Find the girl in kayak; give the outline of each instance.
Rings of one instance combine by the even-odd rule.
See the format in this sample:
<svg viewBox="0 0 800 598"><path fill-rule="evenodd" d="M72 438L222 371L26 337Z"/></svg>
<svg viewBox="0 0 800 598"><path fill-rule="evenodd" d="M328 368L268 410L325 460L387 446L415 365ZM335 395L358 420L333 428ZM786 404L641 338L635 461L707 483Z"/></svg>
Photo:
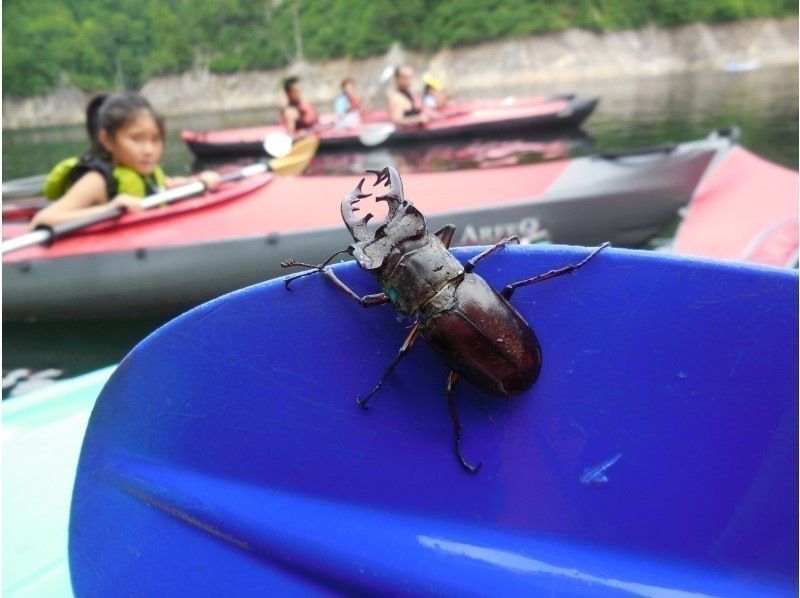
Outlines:
<svg viewBox="0 0 800 598"><path fill-rule="evenodd" d="M355 90L355 80L351 77L346 77L341 83L341 92L336 98L334 104L334 111L339 118L345 117L348 113L355 112L357 113L363 110L361 98L357 94Z"/></svg>
<svg viewBox="0 0 800 598"><path fill-rule="evenodd" d="M318 118L316 112L311 104L302 99L302 93L298 77L290 77L284 80L284 91L286 95L287 102L282 111L282 121L287 130L290 135L294 135L299 132L313 128L318 122Z"/></svg>
<svg viewBox="0 0 800 598"><path fill-rule="evenodd" d="M451 98L445 91L441 83L430 73L426 73L423 77L423 81L425 85L422 102L425 107L434 110L440 110L446 107Z"/></svg>
<svg viewBox="0 0 800 598"><path fill-rule="evenodd" d="M29 225L31 229L41 226L52 226L106 212L111 207L121 207L132 212L141 210L141 199L148 195L190 182L188 177L166 177L159 164L163 154L164 122L145 98L133 92L96 97L87 106L87 129L92 145L82 157L63 160L48 175L44 190L47 197L56 201L36 214ZM219 184L219 175L212 171L203 171L197 178L211 190Z"/></svg>

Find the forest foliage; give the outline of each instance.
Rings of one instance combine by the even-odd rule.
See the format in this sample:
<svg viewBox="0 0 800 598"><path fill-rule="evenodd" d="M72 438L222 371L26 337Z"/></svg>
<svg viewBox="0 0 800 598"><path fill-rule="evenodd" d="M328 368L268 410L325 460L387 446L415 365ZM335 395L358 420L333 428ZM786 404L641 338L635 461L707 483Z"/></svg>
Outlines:
<svg viewBox="0 0 800 598"><path fill-rule="evenodd" d="M139 89L150 77L206 67L213 72L232 72L283 67L299 59L315 61L348 56L359 58L385 53L395 40L405 48L429 51L495 39L558 31L573 27L595 30L631 29L651 24L668 27L695 21L715 22L760 17L779 17L797 14L797 0L538 0L70 0L3 0L3 96L26 96L48 92L64 76L84 91L112 89Z"/></svg>

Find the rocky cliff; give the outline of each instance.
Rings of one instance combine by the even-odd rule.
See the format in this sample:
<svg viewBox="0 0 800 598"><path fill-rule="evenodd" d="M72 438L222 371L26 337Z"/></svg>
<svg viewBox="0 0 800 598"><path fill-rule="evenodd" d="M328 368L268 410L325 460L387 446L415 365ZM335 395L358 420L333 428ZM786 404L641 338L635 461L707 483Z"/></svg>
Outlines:
<svg viewBox="0 0 800 598"><path fill-rule="evenodd" d="M798 18L780 20L767 19L718 24L695 24L669 29L650 27L636 31L594 32L572 29L563 32L486 43L471 47L442 50L432 55L407 51L395 45L385 56L361 60L339 60L318 64L299 63L283 70L221 74L198 70L179 75L154 78L141 90L165 115L197 112L247 109L276 105L281 101L280 82L288 73L302 76L306 96L314 102L327 103L337 94L339 81L346 75L354 76L363 89L376 79L385 66L409 63L420 72L431 71L455 93L500 86L557 83L563 89L565 81L659 75L690 70L717 70L793 64L798 63ZM3 100L3 127L14 128L80 122L88 96L64 81L47 96Z"/></svg>

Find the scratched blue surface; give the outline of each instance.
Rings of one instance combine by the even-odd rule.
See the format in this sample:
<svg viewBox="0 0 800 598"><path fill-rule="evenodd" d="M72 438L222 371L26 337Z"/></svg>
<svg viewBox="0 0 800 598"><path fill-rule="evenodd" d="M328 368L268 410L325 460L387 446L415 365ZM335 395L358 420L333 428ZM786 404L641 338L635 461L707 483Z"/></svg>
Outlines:
<svg viewBox="0 0 800 598"><path fill-rule="evenodd" d="M199 307L155 332L126 358L103 391L91 419L80 462L72 508L70 555L73 584L78 596L109 595L121 580L138 595L315 594L333 591L426 594L652 595L665 589L723 595L794 595L797 581L797 404L798 356L797 273L611 249L574 274L518 290L511 301L534 328L543 348L543 372L531 391L511 399L496 399L461 382L455 392L465 432L463 454L484 466L476 477L463 472L453 456L451 426L444 396L447 371L423 343L417 343L364 413L354 401L375 383L407 333L389 305L364 310L317 276L300 279L289 293L278 280L251 287ZM495 287L581 259L588 251L582 248L514 246L480 263L478 270ZM336 266L340 277L364 294L376 291L375 280L352 264ZM467 249L454 252L462 261L476 252Z"/></svg>

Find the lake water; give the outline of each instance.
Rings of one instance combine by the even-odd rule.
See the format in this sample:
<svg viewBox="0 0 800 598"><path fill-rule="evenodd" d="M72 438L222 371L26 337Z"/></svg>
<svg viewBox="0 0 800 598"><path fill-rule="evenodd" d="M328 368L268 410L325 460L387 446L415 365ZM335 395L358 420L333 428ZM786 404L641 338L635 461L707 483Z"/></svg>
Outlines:
<svg viewBox="0 0 800 598"><path fill-rule="evenodd" d="M565 151L572 155L698 139L715 129L737 125L741 130L741 144L770 160L795 169L798 165L798 70L796 66L735 73L703 72L666 76L566 83L558 87L531 86L488 90L480 95L494 96L550 94L567 92L602 98L598 108L582 128L583 134L562 139L565 143L521 137L516 146L488 141L481 144L480 156L502 157L503 163L539 161L558 157ZM119 361L140 340L162 323L153 319L111 322L3 325L3 397L44 384L57 377L71 376ZM63 157L79 154L87 146L82 125L3 131L3 181L44 172ZM406 170L453 169L475 167L476 158L440 145L432 150L414 148L357 156L317 157L310 167L313 172L350 172L371 159L402 163ZM164 167L169 174L188 174L193 169L193 157L178 137L182 128L210 129L252 125L275 121L275 109L249 111L191 115L169 118Z"/></svg>

